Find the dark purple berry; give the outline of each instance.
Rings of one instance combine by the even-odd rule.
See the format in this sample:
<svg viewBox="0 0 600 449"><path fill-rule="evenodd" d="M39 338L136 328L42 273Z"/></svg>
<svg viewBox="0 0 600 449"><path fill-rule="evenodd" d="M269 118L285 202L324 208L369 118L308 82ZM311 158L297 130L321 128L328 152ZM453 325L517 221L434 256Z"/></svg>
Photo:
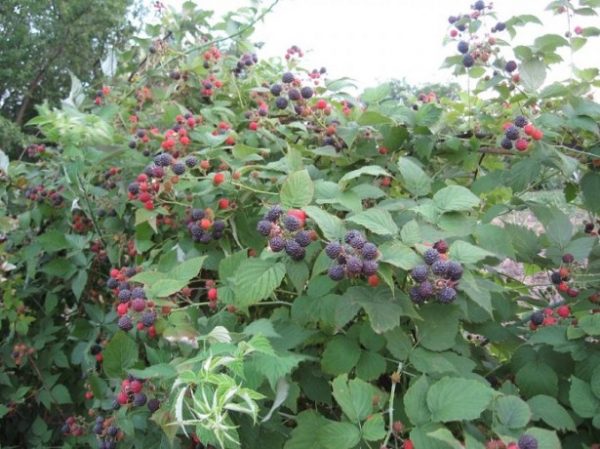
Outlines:
<svg viewBox="0 0 600 449"><path fill-rule="evenodd" d="M133 327L133 323L131 317L127 315L123 315L125 316L120 317L118 321L118 326L121 330L126 331L130 331Z"/></svg>
<svg viewBox="0 0 600 449"><path fill-rule="evenodd" d="M143 393L135 393L133 397L133 405L137 407L138 406L142 406L146 404L147 400L147 398L145 394Z"/></svg>
<svg viewBox="0 0 600 449"><path fill-rule="evenodd" d="M456 293L457 294L455 289L450 287L444 287L439 291L438 295L438 299L440 303L447 304L453 302L456 297Z"/></svg>
<svg viewBox="0 0 600 449"><path fill-rule="evenodd" d="M328 243L325 249L326 254L329 258L334 259L335 259L341 254L342 248L341 244L338 242L334 241Z"/></svg>
<svg viewBox="0 0 600 449"><path fill-rule="evenodd" d="M290 239L286 240L285 251L293 260L298 261L303 259L305 255L305 249L298 244L295 240Z"/></svg>
<svg viewBox="0 0 600 449"><path fill-rule="evenodd" d="M155 322L156 318L156 313L153 311L147 311L142 314L141 321L145 327L150 327Z"/></svg>
<svg viewBox="0 0 600 449"><path fill-rule="evenodd" d="M225 228L225 222L222 220L215 220L213 223L213 230L217 232L223 232Z"/></svg>
<svg viewBox="0 0 600 449"><path fill-rule="evenodd" d="M285 83L290 83L294 81L294 76L291 72L287 72L283 74L282 78L282 82Z"/></svg>
<svg viewBox="0 0 600 449"><path fill-rule="evenodd" d="M97 434L101 434L103 432L103 428L102 423L96 423L93 428L93 433Z"/></svg>
<svg viewBox="0 0 600 449"><path fill-rule="evenodd" d="M283 212L282 208L278 205L274 205L276 206L271 207L267 213L265 215L264 219L274 222L277 221Z"/></svg>
<svg viewBox="0 0 600 449"><path fill-rule="evenodd" d="M171 166L171 169L175 175L182 175L185 173L186 169L186 167L184 163L176 163Z"/></svg>
<svg viewBox="0 0 600 449"><path fill-rule="evenodd" d="M360 258L359 258L355 256L349 256L346 261L346 268L347 270L349 275L357 275L361 273L363 268L363 263Z"/></svg>
<svg viewBox="0 0 600 449"><path fill-rule="evenodd" d="M426 265L419 265L412 270L411 275L415 281L419 282L419 283L424 281L427 279L429 272L429 267Z"/></svg>
<svg viewBox="0 0 600 449"><path fill-rule="evenodd" d="M284 238L280 236L275 236L269 240L269 246L273 252L281 252L285 247L286 242Z"/></svg>
<svg viewBox="0 0 600 449"><path fill-rule="evenodd" d="M475 62L474 58L470 54L466 54L463 58L463 66L467 68L469 68L473 66Z"/></svg>
<svg viewBox="0 0 600 449"><path fill-rule="evenodd" d="M293 88L288 91L288 95L289 99L293 101L297 101L301 99L301 95L299 90Z"/></svg>
<svg viewBox="0 0 600 449"><path fill-rule="evenodd" d="M520 437L518 441L518 448L521 449L538 449L538 442L536 438L530 435L525 434Z"/></svg>
<svg viewBox="0 0 600 449"><path fill-rule="evenodd" d="M198 159L197 158L193 156L190 156L185 159L185 165L187 165L187 167L191 168L195 167L198 163Z"/></svg>
<svg viewBox="0 0 600 449"><path fill-rule="evenodd" d="M205 217L205 213L204 210L200 209L192 209L191 214L191 219L197 221L202 219Z"/></svg>
<svg viewBox="0 0 600 449"><path fill-rule="evenodd" d="M158 410L160 406L160 402L159 400L154 398L155 399L150 399L147 404L147 406L150 412L153 413Z"/></svg>
<svg viewBox="0 0 600 449"><path fill-rule="evenodd" d="M282 86L279 84L273 84L270 89L271 94L275 96L279 96L281 94L282 90Z"/></svg>
<svg viewBox="0 0 600 449"><path fill-rule="evenodd" d="M517 116L514 121L514 125L517 127L522 128L527 125L528 121L524 116Z"/></svg>
<svg viewBox="0 0 600 449"><path fill-rule="evenodd" d="M146 298L145 292L143 288L141 287L136 287L131 290L131 298Z"/></svg>
<svg viewBox="0 0 600 449"><path fill-rule="evenodd" d="M569 264L573 263L575 259L573 255L569 253L567 253L562 256L562 261L567 264Z"/></svg>
<svg viewBox="0 0 600 449"><path fill-rule="evenodd" d="M498 22L495 26L496 31L500 32L506 29L506 24L503 22Z"/></svg>
<svg viewBox="0 0 600 449"><path fill-rule="evenodd" d="M301 89L301 96L305 99L310 99L313 95L313 90L311 87L307 86L306 86Z"/></svg>
<svg viewBox="0 0 600 449"><path fill-rule="evenodd" d="M378 250L376 245L370 242L366 242L363 246L361 250L361 253L364 259L371 260L376 259L378 254Z"/></svg>
<svg viewBox="0 0 600 449"><path fill-rule="evenodd" d="M420 304L424 303L425 299L420 294L419 289L416 285L414 288L413 286L409 292L409 296L412 301L416 304Z"/></svg>
<svg viewBox="0 0 600 449"><path fill-rule="evenodd" d="M428 248L423 255L423 257L427 265L431 265L436 261L438 260L439 256L439 254L437 250L433 248Z"/></svg>
<svg viewBox="0 0 600 449"><path fill-rule="evenodd" d="M118 284L118 281L112 277L107 280L107 284L106 284L109 289L113 289L117 288Z"/></svg>
<svg viewBox="0 0 600 449"><path fill-rule="evenodd" d="M334 265L329 268L328 273L329 277L333 280L335 281L339 281L343 279L345 274L343 265Z"/></svg>
<svg viewBox="0 0 600 449"><path fill-rule="evenodd" d="M511 73L517 69L517 64L515 61L511 60L512 61L508 61L505 66L505 70L509 73Z"/></svg>
<svg viewBox="0 0 600 449"><path fill-rule="evenodd" d="M118 427L111 425L107 430L107 434L112 437L116 436L118 432Z"/></svg>
<svg viewBox="0 0 600 449"><path fill-rule="evenodd" d="M432 285L429 281L425 281L419 285L418 288L419 295L423 298L426 299L432 296L434 292L434 290Z"/></svg>
<svg viewBox="0 0 600 449"><path fill-rule="evenodd" d="M128 302L131 297L131 291L127 289L125 289L120 291L118 297L121 302Z"/></svg>
<svg viewBox="0 0 600 449"><path fill-rule="evenodd" d="M553 271L550 276L551 282L556 285L560 284L562 282L562 278L559 272L557 271Z"/></svg>
<svg viewBox="0 0 600 449"><path fill-rule="evenodd" d="M296 217L292 215L286 215L283 219L283 224L284 226L287 230L292 232L297 230L301 227L301 223L299 219Z"/></svg>
<svg viewBox="0 0 600 449"><path fill-rule="evenodd" d="M443 260L439 259L431 265L431 269L432 273L438 276L445 276L447 273L448 267L448 263Z"/></svg>
<svg viewBox="0 0 600 449"><path fill-rule="evenodd" d="M501 147L507 150L509 150L513 148L513 144L511 140L507 137L504 137L501 141Z"/></svg>
<svg viewBox="0 0 600 449"><path fill-rule="evenodd" d="M457 46L458 50L461 54L465 54L467 53L469 49L469 45L468 42L464 41L460 41Z"/></svg>
<svg viewBox="0 0 600 449"><path fill-rule="evenodd" d="M270 233L273 225L270 221L266 220L260 220L257 225L257 230L260 234L264 236L268 236Z"/></svg>
<svg viewBox="0 0 600 449"><path fill-rule="evenodd" d="M376 274L379 266L378 262L374 260L364 260L362 269L363 273L367 276L370 276Z"/></svg>
<svg viewBox="0 0 600 449"><path fill-rule="evenodd" d="M520 134L518 127L514 126L511 126L506 129L505 134L506 138L507 138L514 141L518 139Z"/></svg>
<svg viewBox="0 0 600 449"><path fill-rule="evenodd" d="M455 261L450 261L448 262L447 271L447 275L450 279L454 281L458 281L462 276L463 272L463 269L461 264Z"/></svg>
<svg viewBox="0 0 600 449"><path fill-rule="evenodd" d="M485 2L482 0L477 0L473 6L473 9L480 11L484 9L485 7Z"/></svg>
<svg viewBox="0 0 600 449"><path fill-rule="evenodd" d="M172 158L170 154L166 153L161 153L154 158L154 164L159 167L166 167L170 165Z"/></svg>
<svg viewBox="0 0 600 449"><path fill-rule="evenodd" d="M281 109L285 109L288 105L288 101L286 98L282 97L278 97L276 100L275 105L276 103L277 108Z"/></svg>
<svg viewBox="0 0 600 449"><path fill-rule="evenodd" d="M133 182L128 185L128 192L134 195L138 194L139 192L139 185L137 182Z"/></svg>
<svg viewBox="0 0 600 449"><path fill-rule="evenodd" d="M544 321L544 313L541 311L535 311L530 317L530 322L537 326L541 325Z"/></svg>
<svg viewBox="0 0 600 449"><path fill-rule="evenodd" d="M299 230L294 237L294 239L299 245L303 247L307 247L311 242L312 241L310 232L303 230Z"/></svg>

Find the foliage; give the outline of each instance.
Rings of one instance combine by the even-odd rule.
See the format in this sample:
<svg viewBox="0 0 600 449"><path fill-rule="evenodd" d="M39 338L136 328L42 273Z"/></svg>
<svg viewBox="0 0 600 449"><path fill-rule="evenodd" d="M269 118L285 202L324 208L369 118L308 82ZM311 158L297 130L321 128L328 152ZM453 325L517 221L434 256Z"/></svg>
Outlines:
<svg viewBox="0 0 600 449"><path fill-rule="evenodd" d="M250 40L254 24L270 10L254 6L230 13L221 21L209 26L210 13L186 2L181 15L165 14L162 25L147 28L152 38L138 40L144 46L125 53L116 76L90 93L73 77L71 92L59 110L46 103L29 123L43 135L44 151L32 152L30 162L1 157L0 330L0 439L9 447L194 447L320 449L369 447L558 449L595 447L600 435L599 271L598 217L600 108L590 92L600 84L597 69L574 69L571 80L544 85L544 73L561 58L556 48L574 51L597 38L596 28L577 29L566 38L556 34L540 35L531 45L514 48L517 70L506 64L512 35L536 16L519 16L499 22L490 8L477 1L468 15L451 18L452 53L445 63L474 86L451 97L435 94L392 101L390 84L369 88L356 100L345 92L349 81L326 79L324 71L302 69L299 49L291 47L285 62L257 60ZM582 0L577 8L569 2L553 2L548 6L566 17L596 14L597 2ZM478 30L493 23L493 36ZM472 34L466 49L456 43Z"/></svg>

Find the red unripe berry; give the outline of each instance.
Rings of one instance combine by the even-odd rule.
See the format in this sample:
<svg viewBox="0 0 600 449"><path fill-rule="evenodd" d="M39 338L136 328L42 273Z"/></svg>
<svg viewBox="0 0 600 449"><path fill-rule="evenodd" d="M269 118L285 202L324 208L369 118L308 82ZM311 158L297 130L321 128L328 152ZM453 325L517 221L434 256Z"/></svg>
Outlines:
<svg viewBox="0 0 600 449"><path fill-rule="evenodd" d="M336 132L336 127L333 125L331 125L326 128L326 135L330 136L335 134Z"/></svg>
<svg viewBox="0 0 600 449"><path fill-rule="evenodd" d="M164 140L161 144L161 147L165 150L169 151L170 150L175 146L175 141L171 139L166 139L168 140Z"/></svg>
<svg viewBox="0 0 600 449"><path fill-rule="evenodd" d="M147 210L152 210L154 209L154 205L152 201L148 201L144 203L144 208Z"/></svg>
<svg viewBox="0 0 600 449"><path fill-rule="evenodd" d="M216 283L214 280L209 279L205 281L205 284L206 288L210 288L215 287Z"/></svg>
<svg viewBox="0 0 600 449"><path fill-rule="evenodd" d="M552 316L554 312L552 308L545 308L544 311L544 315L547 316Z"/></svg>
<svg viewBox="0 0 600 449"><path fill-rule="evenodd" d="M557 308L557 313L560 317L564 318L568 318L566 317L570 316L570 309L567 305L563 305Z"/></svg>
<svg viewBox="0 0 600 449"><path fill-rule="evenodd" d="M566 280L568 279L570 275L570 271L569 269L565 267L561 267L559 270L559 277L560 275L561 279Z"/></svg>
<svg viewBox="0 0 600 449"><path fill-rule="evenodd" d="M389 151L387 147L383 146L380 146L378 150L381 155L386 155L388 152Z"/></svg>
<svg viewBox="0 0 600 449"><path fill-rule="evenodd" d="M152 325L148 330L148 335L150 338L154 338L156 335L156 330L154 325Z"/></svg>
<svg viewBox="0 0 600 449"><path fill-rule="evenodd" d="M322 110L326 108L327 106L327 102L323 99L319 99L316 103L316 108Z"/></svg>
<svg viewBox="0 0 600 449"><path fill-rule="evenodd" d="M141 321L136 324L137 331L138 330L140 331L144 329L144 325Z"/></svg>
<svg viewBox="0 0 600 449"><path fill-rule="evenodd" d="M568 284L565 282L561 282L558 286L558 290L561 292L567 292L569 289Z"/></svg>
<svg viewBox="0 0 600 449"><path fill-rule="evenodd" d="M117 395L117 401L120 405L124 405L127 404L129 399L127 393L126 393L122 391Z"/></svg>
<svg viewBox="0 0 600 449"><path fill-rule="evenodd" d="M99 353L95 355L95 358L97 362L101 363L103 361L103 357L102 353Z"/></svg>
<svg viewBox="0 0 600 449"><path fill-rule="evenodd" d="M191 296L192 292L191 288L187 287L184 287L181 291L184 296L189 298Z"/></svg>
<svg viewBox="0 0 600 449"><path fill-rule="evenodd" d="M224 130L226 130L230 128L230 125L226 122L222 121L218 124L218 128Z"/></svg>
<svg viewBox="0 0 600 449"><path fill-rule="evenodd" d="M117 312L119 316L122 316L126 314L128 310L128 303L120 303L117 307Z"/></svg>
<svg viewBox="0 0 600 449"><path fill-rule="evenodd" d="M144 173L140 174L139 174L136 179L138 183L147 182L148 178L148 176Z"/></svg>
<svg viewBox="0 0 600 449"><path fill-rule="evenodd" d="M189 137L185 136L181 136L179 140L181 144L186 145L187 145L191 142L190 141Z"/></svg>
<svg viewBox="0 0 600 449"><path fill-rule="evenodd" d="M95 103L96 105L100 105L102 101L101 97L96 97L95 99Z"/></svg>
<svg viewBox="0 0 600 449"><path fill-rule="evenodd" d="M579 35L582 34L583 30L584 29L580 26L576 26L574 29L575 34Z"/></svg>
<svg viewBox="0 0 600 449"><path fill-rule="evenodd" d="M150 193L146 192L143 192L139 194L139 198L138 198L140 201L145 203L150 201L152 200L152 196Z"/></svg>
<svg viewBox="0 0 600 449"><path fill-rule="evenodd" d="M93 399L94 396L92 391L86 391L85 394L85 399L89 400Z"/></svg>
<svg viewBox="0 0 600 449"><path fill-rule="evenodd" d="M143 385L139 380L132 380L130 384L130 390L134 393L138 393L142 391Z"/></svg>
<svg viewBox="0 0 600 449"><path fill-rule="evenodd" d="M380 182L381 186L385 187L389 187L391 183L391 178L389 177L383 177Z"/></svg>
<svg viewBox="0 0 600 449"><path fill-rule="evenodd" d="M112 268L110 271L110 277L115 278L119 277L120 273L120 271L116 268Z"/></svg>
<svg viewBox="0 0 600 449"><path fill-rule="evenodd" d="M207 295L209 301L216 301L218 297L218 291L217 289L213 287L208 290Z"/></svg>
<svg viewBox="0 0 600 449"><path fill-rule="evenodd" d="M205 218L200 220L200 226L203 230L207 230L211 228L212 226L212 221L209 219Z"/></svg>
<svg viewBox="0 0 600 449"><path fill-rule="evenodd" d="M513 126L513 123L511 122L506 122L502 125L502 129L505 131L509 128Z"/></svg>
<svg viewBox="0 0 600 449"><path fill-rule="evenodd" d="M458 31L456 29L452 29L450 32L450 36L452 37L456 37L458 35Z"/></svg>
<svg viewBox="0 0 600 449"><path fill-rule="evenodd" d="M532 135L535 130L535 129L534 125L530 124L526 124L523 129L526 135L527 134L528 136L532 136Z"/></svg>
<svg viewBox="0 0 600 449"><path fill-rule="evenodd" d="M228 209L230 205L229 199L225 198L223 198L219 200L218 205L219 209Z"/></svg>
<svg viewBox="0 0 600 449"><path fill-rule="evenodd" d="M556 324L557 323L557 319L556 318L551 316L548 316L544 318L543 325L547 326L551 326Z"/></svg>
<svg viewBox="0 0 600 449"><path fill-rule="evenodd" d="M235 145L235 138L232 136L228 136L225 140L225 144L230 146Z"/></svg>
<svg viewBox="0 0 600 449"><path fill-rule="evenodd" d="M215 186L219 185L224 181L225 177L226 176L222 173L216 173L213 178L213 183Z"/></svg>
<svg viewBox="0 0 600 449"><path fill-rule="evenodd" d="M543 132L540 130L539 129L535 129L532 134L531 137L535 140L541 140L543 137Z"/></svg>
<svg viewBox="0 0 600 449"><path fill-rule="evenodd" d="M408 439L404 441L403 445L403 449L414 449L414 445L410 439Z"/></svg>
<svg viewBox="0 0 600 449"><path fill-rule="evenodd" d="M574 288L569 288L567 291L567 295L570 297L577 297L580 291Z"/></svg>
<svg viewBox="0 0 600 449"><path fill-rule="evenodd" d="M519 151L526 151L529 145L527 140L523 139L518 139L515 144L515 148Z"/></svg>
<svg viewBox="0 0 600 449"><path fill-rule="evenodd" d="M253 131L256 131L258 128L258 123L256 122L250 122L248 126L249 129Z"/></svg>
<svg viewBox="0 0 600 449"><path fill-rule="evenodd" d="M301 226L304 226L306 218L306 213L303 211L299 209L289 209L287 213L287 214L295 217L301 222Z"/></svg>
<svg viewBox="0 0 600 449"><path fill-rule="evenodd" d="M187 120L187 124L190 128L194 128L196 123L196 120L192 117L191 117Z"/></svg>
<svg viewBox="0 0 600 449"><path fill-rule="evenodd" d="M221 88L223 85L222 81L218 80L217 79L214 83L215 87L217 88Z"/></svg>
<svg viewBox="0 0 600 449"><path fill-rule="evenodd" d="M200 163L200 165L201 169L206 170L210 168L210 162L207 160L202 160Z"/></svg>
<svg viewBox="0 0 600 449"><path fill-rule="evenodd" d="M368 284L372 287L377 287L379 284L380 278L375 274L368 277Z"/></svg>

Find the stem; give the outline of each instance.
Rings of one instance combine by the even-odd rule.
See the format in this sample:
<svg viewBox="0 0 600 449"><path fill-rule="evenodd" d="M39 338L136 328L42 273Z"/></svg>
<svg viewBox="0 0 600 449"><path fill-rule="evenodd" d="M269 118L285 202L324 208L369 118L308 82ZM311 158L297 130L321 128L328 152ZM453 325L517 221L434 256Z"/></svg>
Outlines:
<svg viewBox="0 0 600 449"><path fill-rule="evenodd" d="M386 447L393 433L393 417L394 419L393 413L394 411L393 404L397 382L393 382L392 383L388 408L388 415L389 419L388 426L389 428L383 443L382 446ZM402 362L398 363L397 373L402 373L403 364Z"/></svg>
<svg viewBox="0 0 600 449"><path fill-rule="evenodd" d="M76 177L79 189L83 196L88 209L88 213L95 229L99 237L103 244L104 248L108 248L106 242L98 224L89 199L87 192L84 187L79 174L77 172Z"/></svg>
<svg viewBox="0 0 600 449"><path fill-rule="evenodd" d="M274 192L272 192L256 189L246 185L240 183L232 182L232 185L242 188L243 188L256 193L272 195L278 195L278 193Z"/></svg>

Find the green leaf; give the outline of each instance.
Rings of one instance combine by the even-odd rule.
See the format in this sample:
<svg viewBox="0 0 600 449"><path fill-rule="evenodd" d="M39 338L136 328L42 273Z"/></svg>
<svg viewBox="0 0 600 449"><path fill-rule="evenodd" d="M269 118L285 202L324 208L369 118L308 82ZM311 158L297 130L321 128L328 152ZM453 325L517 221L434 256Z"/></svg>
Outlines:
<svg viewBox="0 0 600 449"><path fill-rule="evenodd" d="M338 240L342 239L346 231L345 230L344 225L341 219L334 215L332 215L318 207L314 206L308 206L303 209L309 217L314 220L317 225L321 230L324 236L328 240Z"/></svg>
<svg viewBox="0 0 600 449"><path fill-rule="evenodd" d="M450 305L440 304L429 304L428 307L424 307L419 311L423 319L417 325L420 344L425 348L434 351L443 351L452 348L455 344L459 329L459 309Z"/></svg>
<svg viewBox="0 0 600 449"><path fill-rule="evenodd" d="M474 264L488 257L496 257L494 254L484 249L461 240L454 241L450 248L450 255L452 259L458 262L468 264Z"/></svg>
<svg viewBox="0 0 600 449"><path fill-rule="evenodd" d="M321 363L323 370L330 374L336 375L349 372L355 366L359 359L361 351L357 342L345 336L336 336L327 343L323 352Z"/></svg>
<svg viewBox="0 0 600 449"><path fill-rule="evenodd" d="M307 170L301 170L290 174L284 182L281 189L280 198L283 205L287 207L303 207L308 205L311 203L314 193L314 185Z"/></svg>
<svg viewBox="0 0 600 449"><path fill-rule="evenodd" d="M418 222L414 220L411 220L402 227L400 234L402 242L407 245L411 246L417 243L421 243L423 240Z"/></svg>
<svg viewBox="0 0 600 449"><path fill-rule="evenodd" d="M494 404L494 408L498 421L507 428L514 429L524 428L528 423L531 418L531 412L527 403L517 396L508 395L497 399Z"/></svg>
<svg viewBox="0 0 600 449"><path fill-rule="evenodd" d="M422 169L417 163L410 158L406 157L401 157L398 162L398 167L400 171L401 179L404 186L408 191L416 197L419 197L427 195L431 192L431 179Z"/></svg>
<svg viewBox="0 0 600 449"><path fill-rule="evenodd" d="M360 440L360 432L357 426L351 424L346 422L340 422L328 421L327 423L319 428L316 435L319 442L325 449L348 449L352 448L358 444Z"/></svg>
<svg viewBox="0 0 600 449"><path fill-rule="evenodd" d="M575 431L576 427L575 423L566 409L553 397L545 395L538 395L531 398L527 401L533 414L532 420L541 420L555 429L561 431Z"/></svg>
<svg viewBox="0 0 600 449"><path fill-rule="evenodd" d="M346 218L347 221L360 225L372 232L381 235L396 235L398 232L398 228L391 215L387 210L376 208L371 208L363 212Z"/></svg>
<svg viewBox="0 0 600 449"><path fill-rule="evenodd" d="M167 379L177 376L177 371L171 365L164 363L160 363L155 365L150 366L144 369L130 369L129 373L137 378L143 379L156 378L160 378Z"/></svg>
<svg viewBox="0 0 600 449"><path fill-rule="evenodd" d="M351 180L359 177L363 175L376 176L374 177L383 176L391 176L389 172L380 166L376 165L368 165L352 171L346 173L338 182L338 183L343 189L347 183Z"/></svg>
<svg viewBox="0 0 600 449"><path fill-rule="evenodd" d="M352 287L347 290L344 298L361 305L369 317L371 326L375 332L382 333L392 329L399 325L403 309L399 302L395 299L389 288L381 286L375 289L367 287Z"/></svg>
<svg viewBox="0 0 600 449"><path fill-rule="evenodd" d="M541 60L535 59L530 59L521 63L519 69L520 76L524 86L529 90L534 91L541 87L545 80L546 76L546 66Z"/></svg>
<svg viewBox="0 0 600 449"><path fill-rule="evenodd" d="M171 270L166 274L166 278L181 281L185 281L186 283L195 277L196 277L200 270L206 257L205 255L200 257L196 257L185 261L177 265Z"/></svg>
<svg viewBox="0 0 600 449"><path fill-rule="evenodd" d="M372 413L373 391L373 387L369 384L359 379L353 379L349 381L347 374L342 374L334 379L332 383L334 398L350 421L357 423L365 419Z"/></svg>
<svg viewBox="0 0 600 449"><path fill-rule="evenodd" d="M600 314L594 314L592 315L587 315L581 318L578 323L579 328L583 330L586 334L592 336L596 336L600 335Z"/></svg>
<svg viewBox="0 0 600 449"><path fill-rule="evenodd" d="M469 379L445 377L431 386L427 394L427 403L428 407L431 412L433 421L444 422L477 419L490 403L495 393L493 389L478 381Z"/></svg>
<svg viewBox="0 0 600 449"><path fill-rule="evenodd" d="M517 371L515 380L521 391L522 395L529 397L541 394L545 394L553 396L557 394L558 388L558 377L552 368L543 362L536 361L532 361L525 364L522 368Z"/></svg>
<svg viewBox="0 0 600 449"><path fill-rule="evenodd" d="M72 399L68 390L64 385L58 384L53 387L51 391L53 399L57 401L57 404L68 404L72 403Z"/></svg>
<svg viewBox="0 0 600 449"><path fill-rule="evenodd" d="M537 428L530 428L526 430L526 434L533 436L537 440L538 444L538 449L562 449L563 447L558 437L554 431L550 431L545 429Z"/></svg>
<svg viewBox="0 0 600 449"><path fill-rule="evenodd" d="M584 175L580 182L580 186L585 207L596 214L600 213L600 195L597 193L600 192L600 174L595 172L590 171Z"/></svg>
<svg viewBox="0 0 600 449"><path fill-rule="evenodd" d="M362 439L369 441L375 441L383 439L386 436L386 432L384 419L381 413L378 413L371 416L363 423L362 430Z"/></svg>
<svg viewBox="0 0 600 449"><path fill-rule="evenodd" d="M286 442L283 449L323 449L324 447L317 439L316 437L320 428L328 421L315 411L310 410L299 413L296 418L296 426L291 433L291 437Z"/></svg>
<svg viewBox="0 0 600 449"><path fill-rule="evenodd" d="M600 400L594 396L590 384L572 375L571 380L571 384L569 392L569 401L573 410L582 418L593 418L600 410Z"/></svg>
<svg viewBox="0 0 600 449"><path fill-rule="evenodd" d="M480 205L480 199L465 187L456 185L448 186L435 193L433 200L436 207L444 212L451 211L468 211Z"/></svg>
<svg viewBox="0 0 600 449"><path fill-rule="evenodd" d="M234 278L234 284L235 304L240 307L245 308L262 300L270 296L273 292L281 283L285 275L286 270L284 264L270 260L253 259L244 260L240 265Z"/></svg>
<svg viewBox="0 0 600 449"><path fill-rule="evenodd" d="M149 298L162 298L167 297L179 291L187 285L188 281L184 280L166 279L159 279L159 280L151 284L147 291Z"/></svg>
<svg viewBox="0 0 600 449"><path fill-rule="evenodd" d="M415 381L414 381L406 392L403 399L404 402L405 412L412 424L417 425L425 424L431 420L431 413L427 406L427 395L430 385L427 376L421 376Z"/></svg>
<svg viewBox="0 0 600 449"><path fill-rule="evenodd" d="M138 350L136 342L124 332L118 331L112 338L106 346L103 352L103 366L105 374L111 378L122 378L127 369L131 368L138 361Z"/></svg>
<svg viewBox="0 0 600 449"><path fill-rule="evenodd" d="M364 380L371 381L376 379L386 371L386 360L381 354L371 351L362 351L360 358L356 366L356 373L358 377Z"/></svg>
<svg viewBox="0 0 600 449"><path fill-rule="evenodd" d="M423 263L422 258L409 247L398 241L395 240L384 244L379 247L380 255L381 253L380 261L384 262L407 271L412 269L418 265Z"/></svg>

